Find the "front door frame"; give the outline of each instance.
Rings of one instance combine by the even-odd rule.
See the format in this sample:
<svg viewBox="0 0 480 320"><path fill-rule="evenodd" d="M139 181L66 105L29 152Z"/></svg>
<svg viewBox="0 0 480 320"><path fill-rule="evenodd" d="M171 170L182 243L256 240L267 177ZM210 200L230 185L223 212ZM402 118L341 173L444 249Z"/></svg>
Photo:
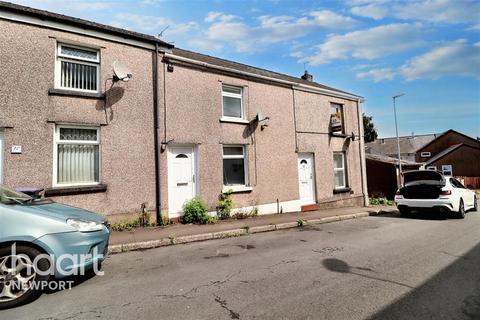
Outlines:
<svg viewBox="0 0 480 320"><path fill-rule="evenodd" d="M168 192L168 208L169 216L174 217L179 216L180 212L172 210L173 206L173 201L172 203L174 189L173 186L173 175L171 165L172 158L175 153L173 151L178 148L188 148L192 150L192 160L193 190L193 197L197 196L199 193L198 155L198 149L197 145L193 144L169 144L167 151L167 170L168 180L167 184Z"/></svg>
<svg viewBox="0 0 480 320"><path fill-rule="evenodd" d="M315 163L315 156L313 152L299 152L297 155L297 167L298 175L299 195L299 199L302 204L302 205L311 204L315 204L316 202L317 197L316 192L316 184ZM302 200L300 192L300 158L310 158L311 162L311 170L312 180L311 193L311 197L312 198L307 201Z"/></svg>

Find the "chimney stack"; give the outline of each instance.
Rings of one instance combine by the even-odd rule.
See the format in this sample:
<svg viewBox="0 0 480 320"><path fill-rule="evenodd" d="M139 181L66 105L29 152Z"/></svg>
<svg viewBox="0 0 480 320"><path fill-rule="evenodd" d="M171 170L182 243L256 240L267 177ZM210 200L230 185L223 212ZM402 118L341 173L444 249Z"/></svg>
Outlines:
<svg viewBox="0 0 480 320"><path fill-rule="evenodd" d="M302 79L310 82L313 82L313 76L310 74L309 74L307 70L305 70L304 75L301 76Z"/></svg>

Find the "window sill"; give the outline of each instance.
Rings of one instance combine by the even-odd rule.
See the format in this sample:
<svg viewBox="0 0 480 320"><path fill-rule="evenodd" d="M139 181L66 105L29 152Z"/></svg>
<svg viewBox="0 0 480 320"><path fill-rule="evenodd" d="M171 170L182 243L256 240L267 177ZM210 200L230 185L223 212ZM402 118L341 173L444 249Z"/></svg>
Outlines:
<svg viewBox="0 0 480 320"><path fill-rule="evenodd" d="M231 118L221 117L219 121L221 122L230 123L245 124L249 124L250 122L248 120L240 119Z"/></svg>
<svg viewBox="0 0 480 320"><path fill-rule="evenodd" d="M230 191L234 193L246 192L250 192L254 189L252 187L246 186L224 186L222 190L223 193Z"/></svg>
<svg viewBox="0 0 480 320"><path fill-rule="evenodd" d="M104 99L105 95L101 93L84 92L80 91L71 90L54 88L50 88L48 91L49 96L50 95L57 96L62 96L79 97L93 99Z"/></svg>
<svg viewBox="0 0 480 320"><path fill-rule="evenodd" d="M99 185L78 186L62 187L58 187L50 188L45 190L45 196L58 196L73 195L93 193L98 193L105 192L107 189L107 185L103 184L97 184Z"/></svg>
<svg viewBox="0 0 480 320"><path fill-rule="evenodd" d="M352 189L349 187L345 187L343 188L337 188L333 190L334 195L335 194L346 193L351 193Z"/></svg>

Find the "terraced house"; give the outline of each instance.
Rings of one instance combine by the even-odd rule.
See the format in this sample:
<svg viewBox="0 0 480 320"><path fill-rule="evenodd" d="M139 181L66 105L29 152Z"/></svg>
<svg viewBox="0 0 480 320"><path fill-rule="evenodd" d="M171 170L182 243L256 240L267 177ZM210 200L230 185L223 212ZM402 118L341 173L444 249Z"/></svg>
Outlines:
<svg viewBox="0 0 480 320"><path fill-rule="evenodd" d="M154 37L31 8L0 2L0 60L4 72L0 93L0 179L6 186L40 188L56 200L106 214L137 212L142 203L173 218L180 217L183 203L194 196L202 197L214 213L220 192L233 189L236 208L256 208L262 214L366 204L367 198L361 119L361 97L316 83L307 72L298 78L177 48ZM118 75L119 69L125 71L125 78Z"/></svg>

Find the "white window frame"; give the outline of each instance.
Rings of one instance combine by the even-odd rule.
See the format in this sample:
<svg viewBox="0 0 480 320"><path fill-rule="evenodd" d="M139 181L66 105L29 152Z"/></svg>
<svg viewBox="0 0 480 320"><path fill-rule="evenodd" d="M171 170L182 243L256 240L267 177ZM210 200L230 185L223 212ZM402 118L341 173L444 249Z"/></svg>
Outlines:
<svg viewBox="0 0 480 320"><path fill-rule="evenodd" d="M98 185L100 184L102 174L101 167L102 160L101 153L101 146L100 127L85 126L79 125L59 125L61 124L55 126L54 130L53 153L53 173L52 186L55 187L87 186ZM58 183L58 144L70 144L87 145L87 144L99 146L98 168L99 172L99 182L79 183ZM83 129L97 130L97 141L73 140L60 140L60 128Z"/></svg>
<svg viewBox="0 0 480 320"><path fill-rule="evenodd" d="M222 120L238 121L239 120L246 120L245 115L244 100L243 96L244 92L244 88L240 86L236 86L232 85L222 84ZM240 99L241 117L237 117L227 116L224 115L224 110L223 97L227 97L236 98ZM239 89L241 90L240 94L233 93L227 92L224 91L224 88Z"/></svg>
<svg viewBox="0 0 480 320"><path fill-rule="evenodd" d="M232 189L233 191L237 191L236 189L242 188L246 188L249 186L248 171L248 159L246 149L246 145L238 145L232 144L234 145L222 145L222 175L223 173L224 167L223 160L226 159L243 159L244 161L244 172L245 184L241 185L226 185L222 182L224 191L225 190ZM227 147L242 147L243 154L241 155L225 155L224 152L224 148Z"/></svg>
<svg viewBox="0 0 480 320"><path fill-rule="evenodd" d="M336 190L339 189L344 189L348 187L347 174L346 169L347 171L346 164L346 156L344 152L334 152L333 155L332 160L333 158L334 172L334 187ZM335 174L338 172L343 172L343 177L344 185L342 186L336 186L335 183ZM342 157L342 168L336 168L335 165L335 159L334 159L336 155L341 155Z"/></svg>
<svg viewBox="0 0 480 320"><path fill-rule="evenodd" d="M448 175L453 177L453 166L451 165L442 165L442 174L446 176L445 171L449 171L451 173Z"/></svg>
<svg viewBox="0 0 480 320"><path fill-rule="evenodd" d="M96 48L92 48L87 46L84 47L67 43L57 43L56 53L55 70L55 77L54 81L56 89L92 93L98 93L101 87L100 80L100 69L101 67L100 62L100 49ZM62 61L71 62L91 66L96 66L96 76L97 90L90 90L67 87L63 87L61 83L61 65ZM60 53L63 46L67 47L76 48L82 50L94 52L96 53L97 57L96 59L91 59L79 57L74 57Z"/></svg>
<svg viewBox="0 0 480 320"><path fill-rule="evenodd" d="M431 157L431 153L429 152L421 152L420 156L423 158L426 158Z"/></svg>

